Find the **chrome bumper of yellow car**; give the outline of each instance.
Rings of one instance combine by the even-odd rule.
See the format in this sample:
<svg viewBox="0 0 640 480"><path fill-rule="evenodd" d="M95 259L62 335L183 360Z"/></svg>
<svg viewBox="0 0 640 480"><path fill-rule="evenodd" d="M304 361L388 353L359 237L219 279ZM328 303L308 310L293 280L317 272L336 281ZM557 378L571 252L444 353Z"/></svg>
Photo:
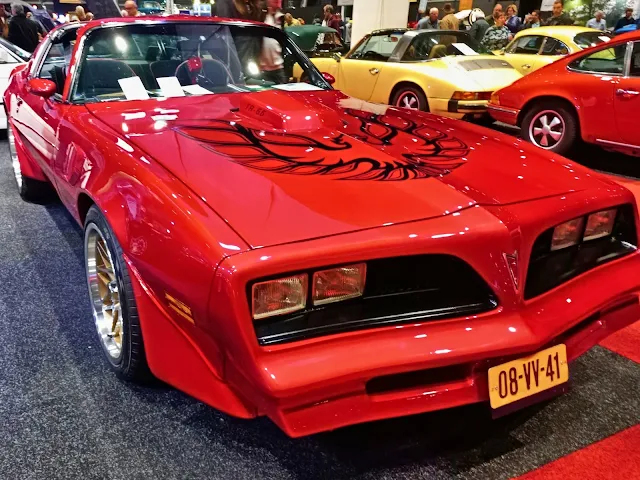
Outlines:
<svg viewBox="0 0 640 480"><path fill-rule="evenodd" d="M488 100L457 100L451 99L448 100L447 111L451 113L472 114L481 114L487 112L487 108Z"/></svg>

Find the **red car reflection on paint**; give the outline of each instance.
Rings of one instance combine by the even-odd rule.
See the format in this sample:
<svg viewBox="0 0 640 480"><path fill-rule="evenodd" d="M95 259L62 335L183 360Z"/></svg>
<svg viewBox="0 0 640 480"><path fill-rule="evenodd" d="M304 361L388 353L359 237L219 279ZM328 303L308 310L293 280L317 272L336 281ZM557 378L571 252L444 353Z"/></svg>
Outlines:
<svg viewBox="0 0 640 480"><path fill-rule="evenodd" d="M494 119L521 127L523 137L537 146L555 153L565 154L580 140L634 156L640 156L640 136L636 119L640 110L640 32L632 32L615 38L610 41L568 56L525 77L494 93L488 106L489 112Z"/></svg>
<svg viewBox="0 0 640 480"><path fill-rule="evenodd" d="M245 419L265 414L293 437L361 422L417 413L500 398L497 414L540 398L539 388L492 369L551 347L555 353L556 373L607 335L640 318L636 209L632 193L606 178L512 138L472 125L423 113L360 102L331 89L322 76L280 31L258 24L189 17L146 18L67 24L48 36L27 66L15 70L3 100L10 117L12 157L22 197L36 200L51 186L84 230L86 271L93 314L105 356L120 378L139 381L149 373L220 410ZM286 83L295 62L306 70L309 84ZM563 386L555 375L543 388ZM490 367L499 383L490 386Z"/></svg>

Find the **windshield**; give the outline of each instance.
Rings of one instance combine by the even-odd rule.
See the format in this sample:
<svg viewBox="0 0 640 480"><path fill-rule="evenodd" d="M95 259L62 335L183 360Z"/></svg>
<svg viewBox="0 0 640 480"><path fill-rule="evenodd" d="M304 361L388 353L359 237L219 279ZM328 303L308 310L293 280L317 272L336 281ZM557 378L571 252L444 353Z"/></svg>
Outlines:
<svg viewBox="0 0 640 480"><path fill-rule="evenodd" d="M424 61L448 56L469 55L477 55L479 52L479 44L465 32L457 32L449 31L445 33L431 32L427 32L417 35L413 40L403 56L402 61Z"/></svg>
<svg viewBox="0 0 640 480"><path fill-rule="evenodd" d="M173 23L135 24L96 29L88 33L71 98L75 103L146 99L151 98L248 92L272 89L304 91L330 89L323 77L299 51L281 30L261 26L206 23ZM295 66L303 71L296 78L305 78L307 83L296 83L293 72Z"/></svg>
<svg viewBox="0 0 640 480"><path fill-rule="evenodd" d="M163 7L157 2L150 1L148 2L143 2L143 8L152 9L163 9Z"/></svg>
<svg viewBox="0 0 640 480"><path fill-rule="evenodd" d="M8 50L20 59L26 62L31 58L31 53L28 52L17 46L12 43L0 38L0 43L4 48Z"/></svg>
<svg viewBox="0 0 640 480"><path fill-rule="evenodd" d="M579 48L583 49L600 44L606 42L610 41L612 37L610 34L603 32L585 32L577 34L574 38L574 42Z"/></svg>

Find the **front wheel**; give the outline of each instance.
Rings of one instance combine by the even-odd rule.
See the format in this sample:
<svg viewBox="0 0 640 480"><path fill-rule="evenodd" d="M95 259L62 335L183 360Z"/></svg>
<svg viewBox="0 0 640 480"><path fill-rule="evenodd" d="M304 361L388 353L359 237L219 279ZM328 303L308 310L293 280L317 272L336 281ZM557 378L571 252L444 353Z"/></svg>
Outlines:
<svg viewBox="0 0 640 480"><path fill-rule="evenodd" d="M575 114L562 104L558 105L557 102L545 102L547 101L536 104L528 110L523 119L521 126L522 136L528 141L541 148L563 155L570 151L576 144L578 137L578 123Z"/></svg>
<svg viewBox="0 0 640 480"><path fill-rule="evenodd" d="M427 98L423 91L417 87L411 86L400 87L394 94L391 102L394 106L416 110L429 111Z"/></svg>
<svg viewBox="0 0 640 480"><path fill-rule="evenodd" d="M110 366L121 379L132 381L144 381L149 379L151 375L148 369L138 313L132 286L121 248L105 218L95 205L90 208L86 218L84 230L84 242L86 273L94 321L103 351Z"/></svg>
<svg viewBox="0 0 640 480"><path fill-rule="evenodd" d="M9 123L7 126L7 135L9 154L19 194L23 200L36 203L44 203L53 199L53 190L50 184L24 176L21 169L20 162L15 142L15 138L12 127Z"/></svg>

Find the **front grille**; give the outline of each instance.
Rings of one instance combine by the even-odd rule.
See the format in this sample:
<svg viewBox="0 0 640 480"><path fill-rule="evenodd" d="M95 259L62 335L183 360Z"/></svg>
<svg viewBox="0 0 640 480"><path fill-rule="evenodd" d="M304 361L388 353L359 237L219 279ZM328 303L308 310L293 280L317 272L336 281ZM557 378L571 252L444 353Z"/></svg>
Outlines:
<svg viewBox="0 0 640 480"><path fill-rule="evenodd" d="M559 250L551 251L551 241L554 229L550 228L539 236L533 246L524 292L525 299L533 298L554 288L600 265L637 250L637 236L635 222L634 209L630 204L617 207L618 211L612 234L603 238L587 241L581 241L577 245Z"/></svg>
<svg viewBox="0 0 640 480"><path fill-rule="evenodd" d="M367 262L367 276L364 294L361 298L314 307L308 307L305 311L253 322L260 345L269 345L294 341L342 332L407 323L414 323L486 312L497 306L496 298L486 282L465 262L456 257L445 255L420 255L373 260Z"/></svg>

